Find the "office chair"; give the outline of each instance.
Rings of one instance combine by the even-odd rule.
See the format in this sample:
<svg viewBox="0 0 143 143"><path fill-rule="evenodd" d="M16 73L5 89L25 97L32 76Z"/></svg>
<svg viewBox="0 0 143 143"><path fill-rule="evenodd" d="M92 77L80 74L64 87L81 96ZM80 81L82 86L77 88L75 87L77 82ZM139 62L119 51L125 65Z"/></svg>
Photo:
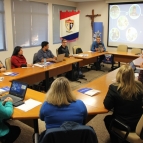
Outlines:
<svg viewBox="0 0 143 143"><path fill-rule="evenodd" d="M122 142L123 143L125 141L127 141L131 143L143 143L143 115L142 115L136 127L136 128L135 132L130 132L130 128L129 127L118 120L116 119L113 120L110 126L110 129L111 133L112 133L118 137ZM114 123L121 124L119 125L123 126L123 129L124 127L126 131L122 131L114 127Z"/></svg>
<svg viewBox="0 0 143 143"><path fill-rule="evenodd" d="M142 52L140 48L132 48L131 51L131 53L137 55L137 54L141 54Z"/></svg>
<svg viewBox="0 0 143 143"><path fill-rule="evenodd" d="M7 70L11 69L11 57L7 58L5 60L5 65Z"/></svg>
<svg viewBox="0 0 143 143"><path fill-rule="evenodd" d="M128 50L128 49L127 45L118 45L117 50L117 52L127 52ZM118 66L112 66L111 69L113 70L120 67L120 62L118 62ZM113 61L115 64L114 59L114 54L113 57Z"/></svg>
<svg viewBox="0 0 143 143"><path fill-rule="evenodd" d="M33 64L35 64L37 59L37 53L35 53L33 57Z"/></svg>
<svg viewBox="0 0 143 143"><path fill-rule="evenodd" d="M69 121L65 122L60 126L62 127L56 128L47 129L44 134L43 137L40 137L39 142L40 143L98 143L97 137L95 131L89 126L81 125L77 123ZM35 139L35 143L39 143L36 141Z"/></svg>

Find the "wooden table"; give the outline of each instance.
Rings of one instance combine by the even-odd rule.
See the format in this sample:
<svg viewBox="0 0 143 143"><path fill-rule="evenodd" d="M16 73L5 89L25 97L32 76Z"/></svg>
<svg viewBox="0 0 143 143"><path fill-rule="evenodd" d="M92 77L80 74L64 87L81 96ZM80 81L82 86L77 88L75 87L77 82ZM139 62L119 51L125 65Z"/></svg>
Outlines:
<svg viewBox="0 0 143 143"><path fill-rule="evenodd" d="M5 71L8 72L18 72L19 74L15 76L11 77L13 76L5 76L3 74L4 73L0 73L0 77L1 76L4 76L4 77L7 81L17 80L28 83L30 85L35 84L33 83L39 82L43 80L46 80L46 86L48 89L49 85L49 78L72 70L72 65L73 63L77 63L81 61L82 61L82 59L70 58L64 58L66 59L62 62L57 63L53 63L53 64L46 67L38 67L34 66L36 67L22 68L17 68Z"/></svg>
<svg viewBox="0 0 143 143"><path fill-rule="evenodd" d="M107 52L100 52L102 53L96 52L85 52L81 53L77 55L73 56L76 58L81 59L83 60L79 62L79 67L82 67L88 64L89 64L93 63L97 61L97 57L101 56L102 55L107 54ZM81 55L88 55L86 56L79 56Z"/></svg>
<svg viewBox="0 0 143 143"><path fill-rule="evenodd" d="M127 52L112 52L108 51L108 54L112 54L113 55L112 66L111 68L113 71L114 67L114 62L118 61L116 62L118 62L118 67L120 67L120 62L129 63L139 57L140 56Z"/></svg>
<svg viewBox="0 0 143 143"><path fill-rule="evenodd" d="M108 110L104 108L103 101L105 97L108 90L109 85L113 83L113 80L115 80L116 74L118 70L118 69L115 70L107 74L102 76L97 79L96 79L89 83L84 85L78 89L73 91L75 96L76 96L76 98L81 100L85 103L86 107L87 107L89 120L95 116L97 114L103 113L107 113L108 111ZM90 88L94 89L99 90L102 92L96 95L91 97L91 96L86 95L79 92L77 91L80 89L83 88Z"/></svg>

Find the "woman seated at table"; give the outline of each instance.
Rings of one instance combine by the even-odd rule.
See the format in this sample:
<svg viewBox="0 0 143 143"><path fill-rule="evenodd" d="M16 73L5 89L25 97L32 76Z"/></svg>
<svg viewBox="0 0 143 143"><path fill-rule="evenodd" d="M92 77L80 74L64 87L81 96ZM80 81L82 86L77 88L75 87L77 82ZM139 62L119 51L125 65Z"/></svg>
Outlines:
<svg viewBox="0 0 143 143"><path fill-rule="evenodd" d="M13 110L12 99L9 97L8 97L2 102L1 100L0 105L0 141L3 143L13 143L18 137L19 136L21 131L19 127L17 126L11 125L6 122L6 120L10 118L13 112Z"/></svg>
<svg viewBox="0 0 143 143"><path fill-rule="evenodd" d="M142 107L143 91L143 87L140 81L136 81L135 79L134 72L130 66L128 65L122 65L116 75L116 83L114 83L110 85L106 96L104 100L104 104L105 108L109 110L114 109L112 115L107 115L104 120L105 124L106 127L110 135L111 142L116 143L118 143L118 141L116 137L110 133L109 127L112 120L115 118L122 122L130 127L131 131L135 131L136 126L142 114ZM124 130L121 126L115 124L114 126L119 129Z"/></svg>
<svg viewBox="0 0 143 143"><path fill-rule="evenodd" d="M64 121L72 121L76 122L80 124L85 124L85 122L87 115L87 111L86 107L82 101L80 100L76 100L76 99L73 95L69 82L66 78L62 77L59 78L58 78L52 83L51 87L47 93L46 97L46 101L43 104L40 111L40 119L46 122L46 129L52 128L56 128L61 126L62 125Z"/></svg>
<svg viewBox="0 0 143 143"><path fill-rule="evenodd" d="M6 69L2 62L0 60L0 72L4 72Z"/></svg>
<svg viewBox="0 0 143 143"><path fill-rule="evenodd" d="M18 46L17 45L14 49L11 59L11 68L14 69L12 68L26 67L32 67L32 64L27 64L27 62L24 56L23 57L23 52L22 47Z"/></svg>

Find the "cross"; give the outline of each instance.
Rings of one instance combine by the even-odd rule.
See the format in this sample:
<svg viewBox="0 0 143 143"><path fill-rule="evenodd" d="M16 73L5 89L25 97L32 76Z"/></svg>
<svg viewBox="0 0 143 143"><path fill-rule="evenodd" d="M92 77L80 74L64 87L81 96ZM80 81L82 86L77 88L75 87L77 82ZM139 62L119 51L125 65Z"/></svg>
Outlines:
<svg viewBox="0 0 143 143"><path fill-rule="evenodd" d="M101 16L101 14L96 14L95 16L94 11L93 9L92 11L92 15L86 15L87 18L88 16L91 20L91 25L92 31L93 33L93 28L94 18L98 16Z"/></svg>

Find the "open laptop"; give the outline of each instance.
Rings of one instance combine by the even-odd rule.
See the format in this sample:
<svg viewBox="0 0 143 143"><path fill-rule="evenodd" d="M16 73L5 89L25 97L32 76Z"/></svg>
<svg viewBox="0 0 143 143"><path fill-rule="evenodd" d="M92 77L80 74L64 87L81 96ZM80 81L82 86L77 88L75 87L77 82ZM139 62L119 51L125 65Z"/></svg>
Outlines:
<svg viewBox="0 0 143 143"><path fill-rule="evenodd" d="M18 102L21 101L23 101L25 97L26 92L28 84L20 82L21 81L12 81L12 83L10 89L9 94L2 96L1 99L3 102L7 97L11 97L13 100L13 105Z"/></svg>
<svg viewBox="0 0 143 143"><path fill-rule="evenodd" d="M58 63L56 62L60 62L64 60L65 54L66 53L62 54L58 54L57 59L55 62Z"/></svg>
<svg viewBox="0 0 143 143"><path fill-rule="evenodd" d="M139 73L141 69L142 71L143 69L143 68L137 67L135 66L133 61L128 64L131 66L135 73Z"/></svg>
<svg viewBox="0 0 143 143"><path fill-rule="evenodd" d="M99 43L98 50L98 52L103 52L103 47L102 43Z"/></svg>

